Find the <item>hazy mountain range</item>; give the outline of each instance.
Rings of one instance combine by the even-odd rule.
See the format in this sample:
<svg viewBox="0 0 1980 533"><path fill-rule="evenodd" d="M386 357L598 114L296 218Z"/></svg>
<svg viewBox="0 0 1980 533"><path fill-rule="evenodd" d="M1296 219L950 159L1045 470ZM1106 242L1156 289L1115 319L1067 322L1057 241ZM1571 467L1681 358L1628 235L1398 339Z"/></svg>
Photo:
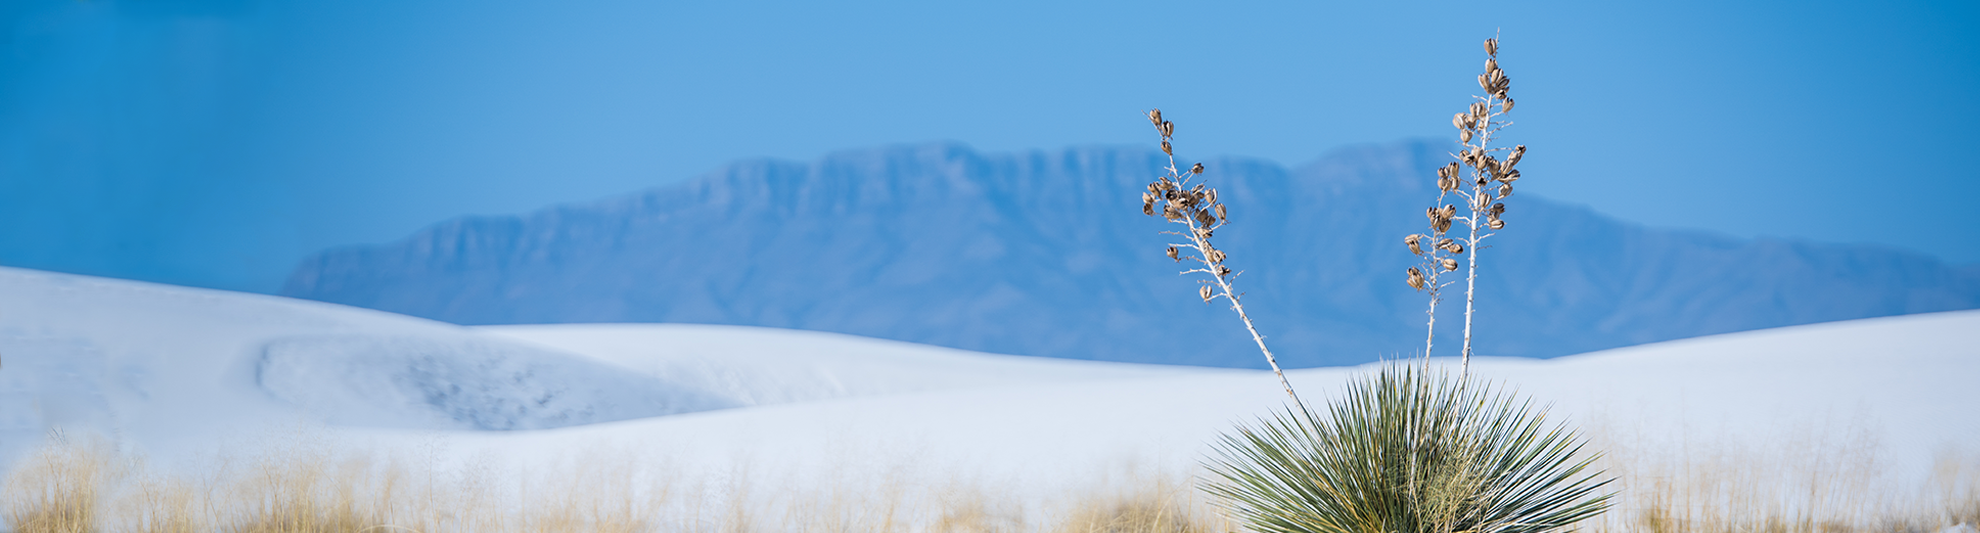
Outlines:
<svg viewBox="0 0 1980 533"><path fill-rule="evenodd" d="M556 206L522 216L469 217L443 222L393 244L330 249L307 260L293 273L281 294L468 324L599 322L676 322L767 326L839 332L1001 353L1087 359L1262 368L1264 363L1228 306L1198 300L1195 282L1163 255L1170 224L1140 214L1138 194L1166 161L1153 149L1098 147L1016 153L980 153L953 143L845 151L809 163L769 160L743 161L692 181L585 204ZM1536 196L1515 194L1508 202L1507 228L1482 251L1475 336L1480 355L1547 357L1708 334L1866 317L1980 308L1980 265L1950 265L1922 254L1884 247L1757 239L1644 227ZM1426 298L1403 284L1403 269L1415 261L1401 241L1424 226L1423 210L1434 201L1434 168L1448 161L1440 143L1407 142L1346 148L1296 170L1251 158L1209 160L1207 177L1230 208L1231 223L1216 236L1240 277L1247 307L1284 365L1298 367L1356 363L1421 353ZM1437 354L1456 355L1462 294L1446 299Z"/></svg>

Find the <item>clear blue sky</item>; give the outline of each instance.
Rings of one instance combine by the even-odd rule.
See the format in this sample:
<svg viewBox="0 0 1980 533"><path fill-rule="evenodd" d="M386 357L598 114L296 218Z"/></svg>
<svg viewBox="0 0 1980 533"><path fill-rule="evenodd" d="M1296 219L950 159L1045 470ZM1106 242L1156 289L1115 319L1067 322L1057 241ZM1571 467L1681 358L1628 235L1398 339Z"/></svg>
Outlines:
<svg viewBox="0 0 1980 533"><path fill-rule="evenodd" d="M1179 123L1178 140L1191 155L1252 155L1296 166L1343 145L1449 134L1448 117L1465 105L1482 58L1477 42L1499 30L1519 107L1510 139L1531 146L1521 191L1573 202L1644 224L1903 247L1961 263L1980 262L1980 238L1972 229L1980 183L1980 10L1975 2L1026 2L731 2L450 0L5 0L0 15L0 264L246 290L273 291L300 257L327 246L388 241L450 216L518 212L674 182L745 157L811 158L839 149L948 139L991 151L1150 142L1140 111L1158 105Z"/></svg>

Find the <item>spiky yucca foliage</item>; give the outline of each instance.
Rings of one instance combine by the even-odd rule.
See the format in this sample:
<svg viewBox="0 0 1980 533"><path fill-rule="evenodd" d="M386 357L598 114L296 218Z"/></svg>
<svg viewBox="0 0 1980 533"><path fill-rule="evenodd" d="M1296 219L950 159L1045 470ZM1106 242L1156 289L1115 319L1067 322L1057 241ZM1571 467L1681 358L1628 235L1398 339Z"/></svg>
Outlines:
<svg viewBox="0 0 1980 533"><path fill-rule="evenodd" d="M1529 403L1462 379L1392 367L1350 384L1343 397L1330 403L1324 412L1286 413L1224 436L1208 466L1213 474L1206 487L1237 520L1258 532L1391 533L1514 532L1556 531L1605 511L1610 496L1596 491L1608 482L1588 467L1595 457L1578 455L1585 441L1565 427L1546 424L1545 411L1534 411Z"/></svg>

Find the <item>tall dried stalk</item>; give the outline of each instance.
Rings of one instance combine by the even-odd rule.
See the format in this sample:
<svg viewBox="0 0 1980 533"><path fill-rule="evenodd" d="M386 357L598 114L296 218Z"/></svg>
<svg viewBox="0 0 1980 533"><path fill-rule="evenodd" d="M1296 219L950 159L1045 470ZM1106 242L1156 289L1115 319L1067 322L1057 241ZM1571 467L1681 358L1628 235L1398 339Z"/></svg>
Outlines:
<svg viewBox="0 0 1980 533"><path fill-rule="evenodd" d="M1411 286L1431 293L1429 337L1434 338L1435 312L1442 286L1436 279L1438 272L1455 270L1456 261L1449 257L1439 257L1439 251L1454 255L1464 255L1468 248L1461 375L1468 375L1469 360L1473 352L1472 333L1474 320L1477 263L1482 242L1506 225L1501 218L1506 206L1498 201L1510 196L1520 173L1515 167L1526 151L1524 144L1510 148L1490 146L1500 131L1512 123L1502 118L1516 106L1509 96L1509 79L1497 63L1498 38L1483 42L1488 58L1483 73L1476 78L1485 95L1477 97L1465 112L1454 114L1452 125L1458 129L1463 151L1451 155L1457 161L1439 169L1439 204L1448 195L1454 194L1463 199L1465 214L1458 217L1457 206L1447 204L1427 210L1433 231L1432 235L1412 235L1406 240L1413 253L1423 257L1422 243L1437 239L1425 260L1430 272L1427 276L1416 267L1410 267L1408 281ZM1454 221L1463 221L1468 235L1456 239L1441 237ZM1426 340L1426 366L1432 341ZM1509 152L1502 162L1495 154ZM1469 170L1468 184L1464 178L1466 166Z"/></svg>
<svg viewBox="0 0 1980 533"><path fill-rule="evenodd" d="M1440 274L1457 269L1458 261L1446 255L1462 252L1461 248L1451 239L1442 237L1451 225L1451 219L1456 207L1446 204L1441 207L1426 208L1426 215L1430 220L1430 234L1410 234L1404 241L1411 252L1421 258L1420 265L1407 268L1407 283L1417 290L1427 292L1430 298L1427 314L1426 335L1426 345L1423 355L1424 370L1428 371L1428 361L1433 351L1437 308L1442 299L1441 290L1454 282L1440 281ZM1439 169L1440 194L1436 203L1441 205L1451 189L1443 186L1446 181L1455 182L1455 164Z"/></svg>
<svg viewBox="0 0 1980 533"><path fill-rule="evenodd" d="M1231 283L1242 273L1233 271L1225 265L1228 254L1215 248L1210 241L1215 231L1227 223L1227 206L1217 201L1217 191L1201 183L1191 185L1190 180L1204 172L1204 166L1197 162L1185 173L1179 169L1173 154L1172 139L1175 124L1162 118L1159 108L1146 114L1161 136L1161 148L1169 160L1165 175L1150 183L1143 195L1143 214L1153 216L1160 204L1160 213L1169 222L1183 224L1188 228L1185 232L1164 231L1164 234L1183 236L1188 242L1169 244L1167 256L1176 261L1193 260L1203 266L1182 271L1182 275L1199 273L1208 274L1208 280L1200 280L1199 296L1207 303L1219 298L1228 300L1293 402L1304 413L1305 408L1240 302L1241 294L1232 291ZM1181 250L1193 250L1197 255L1182 255Z"/></svg>

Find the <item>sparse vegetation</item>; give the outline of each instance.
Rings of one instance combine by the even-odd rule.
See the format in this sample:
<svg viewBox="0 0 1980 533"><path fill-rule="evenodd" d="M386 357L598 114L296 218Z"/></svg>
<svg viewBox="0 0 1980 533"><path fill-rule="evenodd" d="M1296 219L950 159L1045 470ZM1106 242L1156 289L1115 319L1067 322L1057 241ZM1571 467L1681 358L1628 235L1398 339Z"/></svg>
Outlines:
<svg viewBox="0 0 1980 533"><path fill-rule="evenodd" d="M27 457L15 471L6 478L4 496L5 508L0 510L13 533L91 533L102 530L106 517L102 505L106 488L122 477L113 449L100 439L75 442L60 434L50 436L51 445Z"/></svg>
<svg viewBox="0 0 1980 533"><path fill-rule="evenodd" d="M1366 380L1354 382L1325 414L1291 412L1226 436L1212 465L1216 479L1205 487L1255 532L1538 532L1559 530L1605 510L1607 497L1595 492L1606 483L1588 468L1594 458L1577 455L1583 444L1571 430L1546 424L1545 416L1505 393L1493 393L1468 381L1419 375L1416 371L1392 365Z"/></svg>
<svg viewBox="0 0 1980 533"><path fill-rule="evenodd" d="M95 440L84 442L55 441L7 474L0 506L10 533L182 532L269 533L452 533L456 532L613 533L656 532L711 533L775 532L1124 533L1206 533L1233 530L1186 485L1159 475L1135 475L1122 483L1074 491L1039 506L994 488L964 483L936 486L888 482L880 486L781 488L773 491L755 490L741 477L688 476L609 454L588 456L544 475L501 481L473 469L426 473L408 463L296 445L245 461L223 461L194 473L149 472L142 461Z"/></svg>
<svg viewBox="0 0 1980 533"><path fill-rule="evenodd" d="M1210 245L1211 236L1228 221L1215 189L1189 182L1205 170L1199 163L1183 174L1175 163L1171 140L1175 125L1153 110L1147 115L1162 137L1161 148L1170 160L1165 174L1146 187L1142 211L1184 225L1186 242L1169 245L1170 259L1198 263L1182 273L1207 275L1199 294L1205 302L1228 299L1293 401L1286 413L1226 436L1210 466L1218 477L1205 484L1227 510L1253 530L1275 532L1401 532L1420 533L1554 531L1606 511L1608 496L1594 492L1607 482L1586 471L1595 454L1580 454L1585 444L1562 427L1543 428L1543 417L1505 395L1493 395L1469 383L1478 251L1483 240L1504 227L1502 198L1509 197L1526 147L1490 147L1515 104L1508 96L1510 82L1498 64L1498 39L1483 42L1488 58L1477 82L1485 94L1452 119L1465 150L1452 156L1472 168L1468 189L1458 162L1438 169L1439 204L1452 193L1465 200L1464 216L1452 204L1428 209L1432 233L1408 235L1406 244L1423 262L1407 270L1409 286L1431 293L1423 370L1414 372L1393 367L1348 386L1348 394L1320 415L1301 402L1230 286L1237 274L1224 265L1226 254ZM1442 273L1457 270L1456 256L1468 253L1462 363L1457 378L1431 373L1428 364L1434 339ZM1470 234L1461 238L1443 237L1456 221L1465 222Z"/></svg>
<svg viewBox="0 0 1980 533"><path fill-rule="evenodd" d="M233 467L227 462L194 472L172 474L150 471L141 459L120 453L102 442L79 439L52 443L7 473L0 508L12 533L293 531L398 533L487 532L863 532L1221 533L1247 530L1197 499L1189 485L1161 475L1132 476L1122 482L1063 495L1044 508L1026 508L1018 497L983 485L888 484L890 491L861 488L784 488L775 493L745 490L735 479L688 478L611 454L586 456L564 468L526 481L529 492L504 492L506 485L457 471L431 475L407 462L374 460L363 454L281 451ZM1595 439L1617 449L1598 464L1617 474L1616 510L1583 524L1586 530L1606 532L1769 533L1937 532L1954 525L1980 523L1980 456L1944 455L1919 487L1892 485L1872 446L1844 439L1751 451L1694 448L1689 456L1665 457L1667 450L1620 446L1615 435L1597 432ZM1471 483L1459 468L1440 475L1418 475L1418 490L1441 502L1434 487ZM268 513L282 507L309 512Z"/></svg>

